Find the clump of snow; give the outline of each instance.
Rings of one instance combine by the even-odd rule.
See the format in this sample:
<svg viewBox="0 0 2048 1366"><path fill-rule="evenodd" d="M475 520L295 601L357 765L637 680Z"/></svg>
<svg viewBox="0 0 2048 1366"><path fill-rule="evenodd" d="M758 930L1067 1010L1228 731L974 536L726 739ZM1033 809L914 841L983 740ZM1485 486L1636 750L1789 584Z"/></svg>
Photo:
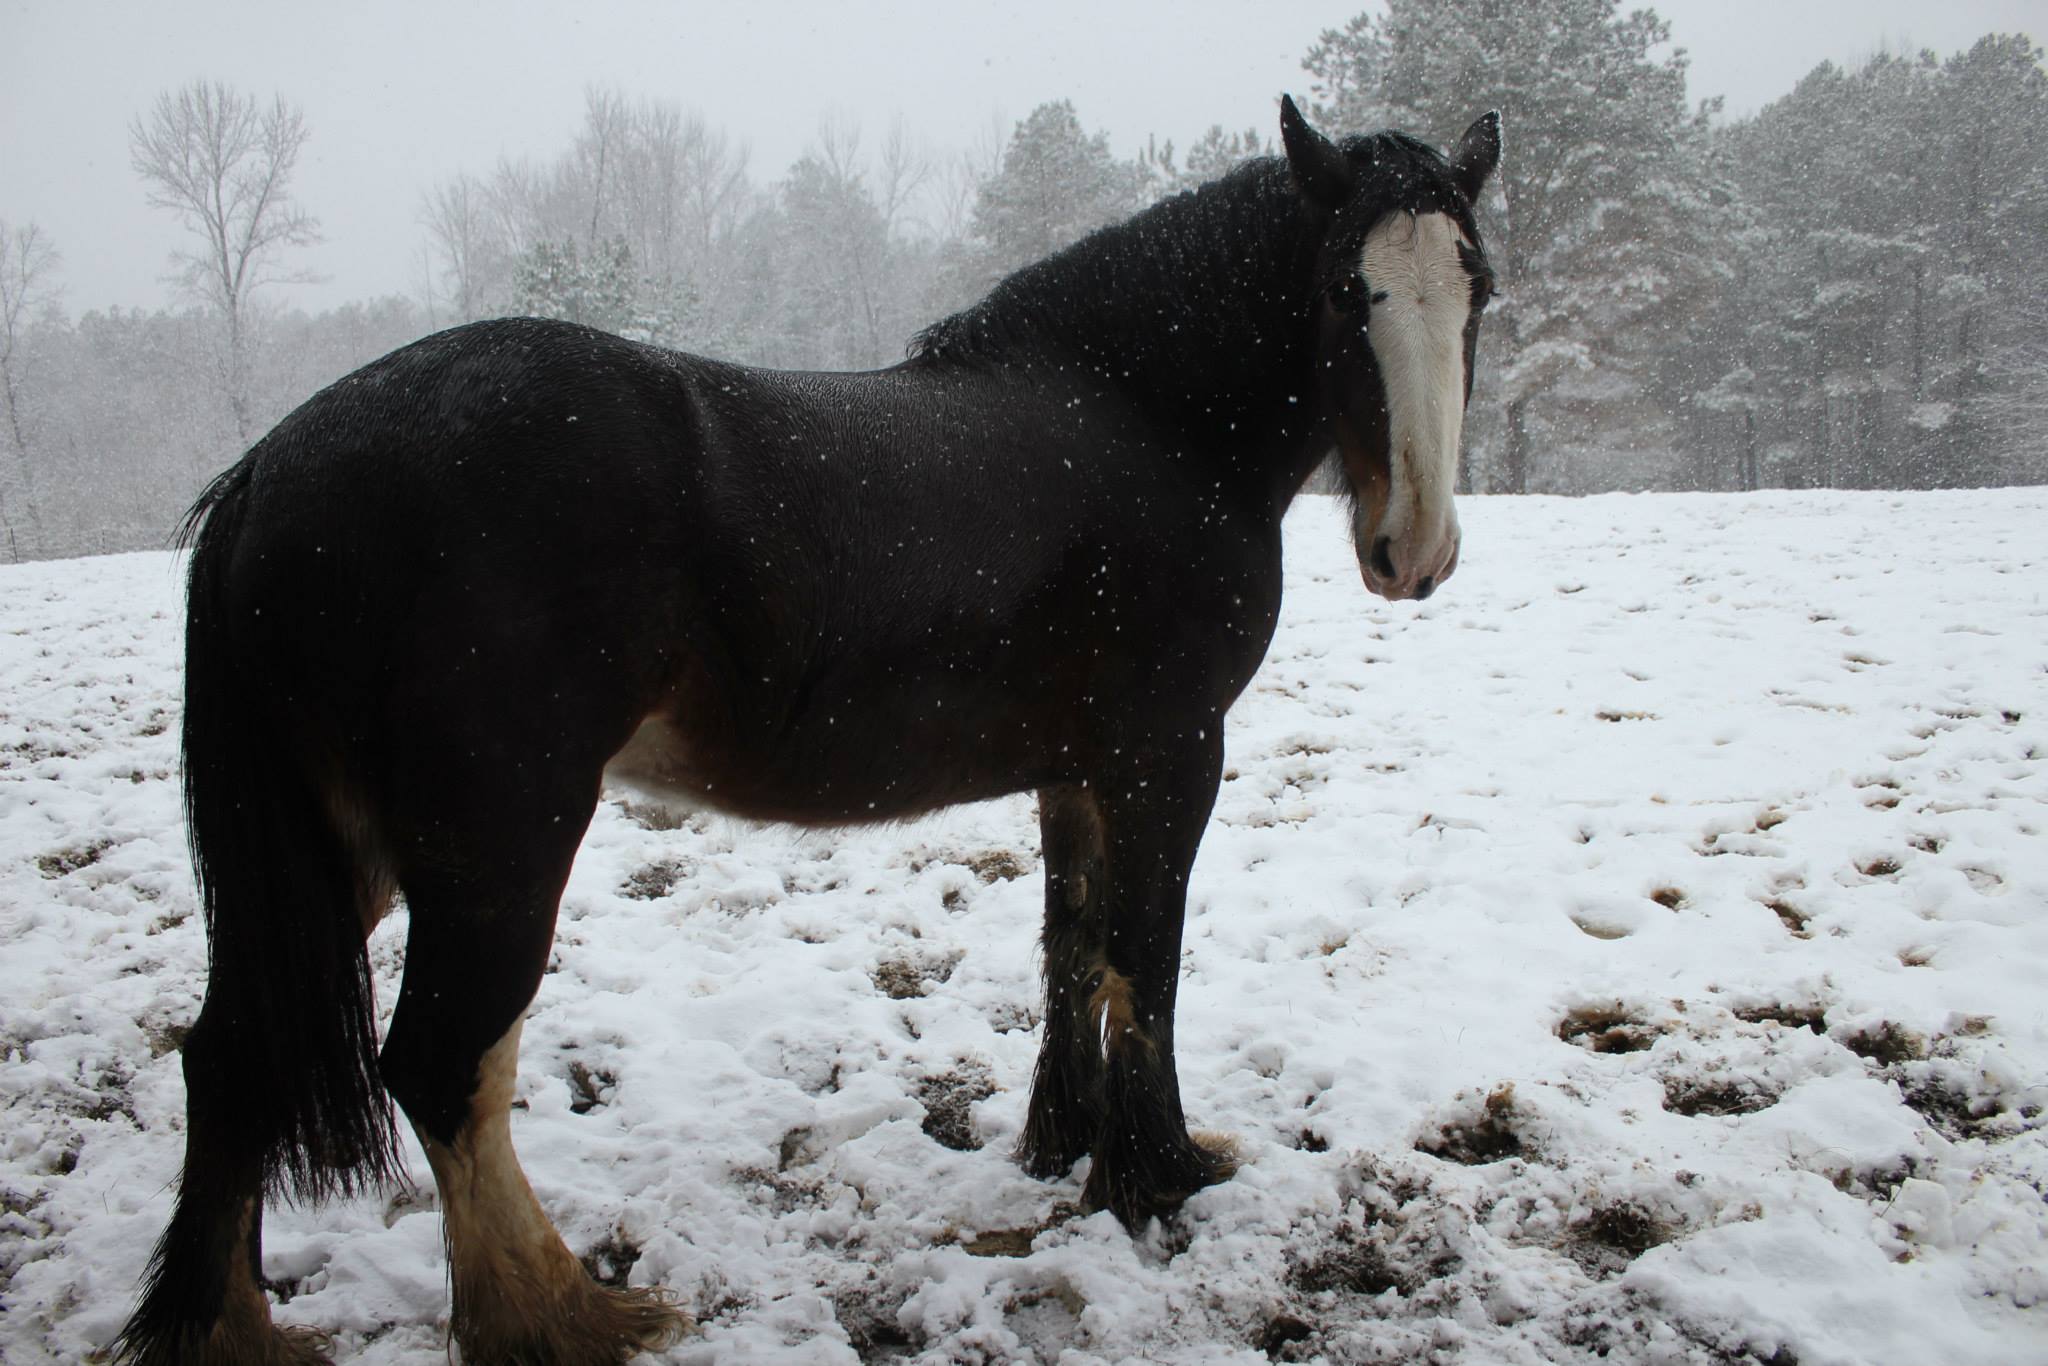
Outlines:
<svg viewBox="0 0 2048 1366"><path fill-rule="evenodd" d="M1028 797L960 810L915 826L823 835L674 818L615 799L601 807L565 899L554 957L525 1032L514 1132L541 1201L599 1276L671 1286L705 1327L668 1361L1264 1362L2019 1363L2047 1360L2048 1031L2039 973L2048 956L2046 491L1469 500L1460 576L1421 607L1366 596L1336 511L1312 497L1290 519L1288 609L1268 662L1230 720L1228 773L1193 882L1181 997L1180 1072L1193 1122L1236 1135L1244 1168L1139 1237L1076 1207L1085 1170L1041 1184L1012 1163L1037 1043L1040 870ZM176 1046L202 992L205 960L177 804L178 562L164 554L0 569L0 1358L72 1362L110 1341L168 1209L184 1135ZM280 1320L328 1329L344 1362L442 1363L446 1275L432 1185L415 1153L416 1188L373 1200L270 1214L265 1265ZM372 942L383 1000L396 997L403 915Z"/></svg>

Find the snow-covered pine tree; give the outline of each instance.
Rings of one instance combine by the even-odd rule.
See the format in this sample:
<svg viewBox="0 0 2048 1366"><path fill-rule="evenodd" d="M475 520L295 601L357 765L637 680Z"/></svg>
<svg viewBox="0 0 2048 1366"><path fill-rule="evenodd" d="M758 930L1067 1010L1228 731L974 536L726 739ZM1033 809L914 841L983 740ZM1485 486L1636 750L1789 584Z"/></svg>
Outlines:
<svg viewBox="0 0 2048 1366"><path fill-rule="evenodd" d="M1340 30L1327 30L1305 59L1323 126L1349 133L1395 126L1447 144L1481 111L1500 109L1507 143L1484 222L1503 290L1488 322L1481 390L1475 393L1472 448L1492 457L1491 486L1506 491L1578 485L1570 469L1537 469L1539 450L1583 448L1603 425L1628 431L1658 416L1649 408L1653 339L1711 279L1697 248L1698 176L1706 126L1704 112L1688 108L1683 51L1658 55L1669 41L1669 26L1648 9L1621 14L1618 0L1388 0L1384 15L1360 14Z"/></svg>
<svg viewBox="0 0 2048 1366"><path fill-rule="evenodd" d="M2048 404L2041 337L2048 312L2048 267L2036 245L2048 234L2048 160L2036 131L2048 121L2048 84L2037 49L2025 38L1992 36L1943 63L1933 53L1880 53L1852 72L1823 63L1787 96L1718 135L1754 226L1742 254L1737 357L1755 378L1752 410L1777 480L1869 486L1939 486L2017 477Z"/></svg>
<svg viewBox="0 0 2048 1366"><path fill-rule="evenodd" d="M1140 206L1147 173L1136 163L1120 161L1111 153L1106 133L1085 134L1071 101L1061 100L1037 106L1013 131L997 174L981 186L971 215L974 233L988 248L991 279L1036 260L1076 240L1093 229L1128 215Z"/></svg>

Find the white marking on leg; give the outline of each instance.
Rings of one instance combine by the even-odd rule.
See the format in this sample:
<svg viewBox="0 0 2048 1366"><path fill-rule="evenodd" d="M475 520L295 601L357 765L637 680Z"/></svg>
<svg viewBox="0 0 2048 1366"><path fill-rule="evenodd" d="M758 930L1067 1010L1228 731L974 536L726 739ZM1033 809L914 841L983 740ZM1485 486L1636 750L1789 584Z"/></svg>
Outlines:
<svg viewBox="0 0 2048 1366"><path fill-rule="evenodd" d="M533 1195L512 1147L509 1118L522 1022L517 1022L482 1057L467 1119L451 1144L443 1144L417 1128L440 1191L453 1280L455 1333L468 1356L488 1361L513 1358L571 1362L623 1360L625 1344L649 1347L673 1338L688 1322L659 1295L644 1291L614 1293L596 1286L567 1247Z"/></svg>

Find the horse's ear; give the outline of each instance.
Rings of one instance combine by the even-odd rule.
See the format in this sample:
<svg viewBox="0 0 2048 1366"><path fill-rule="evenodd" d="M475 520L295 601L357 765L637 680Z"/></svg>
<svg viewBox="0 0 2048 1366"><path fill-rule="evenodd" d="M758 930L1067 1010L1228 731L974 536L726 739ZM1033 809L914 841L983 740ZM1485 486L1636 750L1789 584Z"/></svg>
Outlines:
<svg viewBox="0 0 2048 1366"><path fill-rule="evenodd" d="M1309 125L1289 96L1282 94L1281 123L1282 140L1288 162L1297 186L1305 196L1326 208L1334 210L1349 200L1353 189L1353 175L1344 154L1329 139Z"/></svg>
<svg viewBox="0 0 2048 1366"><path fill-rule="evenodd" d="M1451 158L1454 180L1469 202L1476 202L1486 182L1497 169L1502 148L1501 119L1498 110L1481 115L1464 133Z"/></svg>

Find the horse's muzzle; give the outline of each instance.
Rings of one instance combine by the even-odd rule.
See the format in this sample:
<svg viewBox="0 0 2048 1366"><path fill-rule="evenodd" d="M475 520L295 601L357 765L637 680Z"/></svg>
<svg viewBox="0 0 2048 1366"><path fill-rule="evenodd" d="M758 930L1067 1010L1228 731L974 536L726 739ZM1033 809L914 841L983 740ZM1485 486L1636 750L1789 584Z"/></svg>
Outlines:
<svg viewBox="0 0 2048 1366"><path fill-rule="evenodd" d="M1388 601L1425 600L1455 572L1459 560L1460 537L1455 532L1445 544L1429 553L1409 558L1387 537L1374 538L1369 553L1360 556L1361 575L1368 590Z"/></svg>

